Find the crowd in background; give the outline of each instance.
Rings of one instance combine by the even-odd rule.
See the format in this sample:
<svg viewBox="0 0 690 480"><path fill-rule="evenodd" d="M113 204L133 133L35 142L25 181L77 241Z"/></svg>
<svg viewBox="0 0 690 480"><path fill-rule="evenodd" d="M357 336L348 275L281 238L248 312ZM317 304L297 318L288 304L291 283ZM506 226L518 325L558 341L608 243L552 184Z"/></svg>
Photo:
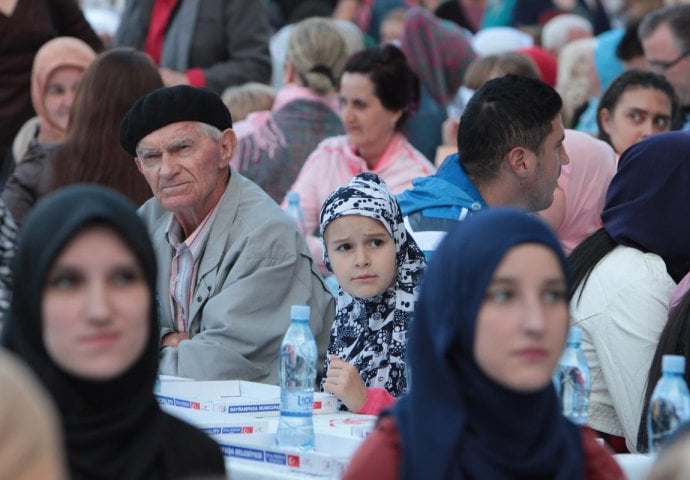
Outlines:
<svg viewBox="0 0 690 480"><path fill-rule="evenodd" d="M202 445L187 463L177 461L175 448L163 448L163 438L196 435L152 406L152 371L133 372L134 365L149 365L199 379L239 378L276 384L272 350L279 344L284 324L219 343L204 331L222 331L229 326L194 303L202 285L210 295L261 270L265 283L298 275L323 318L318 321L322 389L338 395L345 409L360 413L386 413L349 473L354 479L375 471L377 478L395 478L400 470L421 478L428 462L476 479L549 474L583 464L585 478L621 478L605 452L647 453L646 408L665 353L690 356L690 230L690 135L690 1L665 0L0 0L0 342L25 360L58 408L23 402L28 412L40 409L45 430L55 431L55 415L63 420L61 434L36 440L34 469L64 479L64 470L92 473L107 467L113 478L167 478L170 471L219 474L217 451ZM485 313L498 304L495 282L508 270L520 281L536 280L511 263L514 256L531 259L560 285L550 306L557 333L527 333L525 338L553 335L556 354L562 350L568 325L580 327L592 381L587 431L574 430L555 411L547 377L537 379L524 406L521 390L480 352ZM139 283L144 311L140 350L114 374L85 372L62 361L46 339L50 309L41 303L70 279L55 279L55 263L96 234L112 242L128 267L127 284ZM156 133L193 120L219 128L194 134L218 143L223 179L212 207L188 223L163 198L164 183L151 169ZM486 408L538 420L553 445L535 441L535 424L521 423L503 439L500 420L476 409L476 394L457 393L455 385L471 385L496 401ZM454 425L467 448L456 456L449 440L436 445L415 408L437 394L447 398L430 421ZM0 403L0 430L7 411L40 386L24 366L1 354L0 374L21 386ZM183 113L168 105L171 120L157 118L151 102L174 102L159 92L195 99L186 87L202 87L214 111ZM92 403L126 384L139 409L122 420L97 416ZM298 193L304 218L288 248L272 243L290 194ZM538 469L502 468L515 459L491 456L491 448L529 441ZM376 250L366 262L386 273L363 290L352 280L346 262L358 264L358 248ZM242 216L262 218L262 238L271 249L261 261L243 264L252 243ZM229 276L197 280L207 242L223 245L224 261L212 266ZM149 265L145 259L163 240L178 249L171 263ZM227 302L248 320L251 302L227 291L214 300ZM160 446L145 458L130 448L114 453L133 438ZM0 478L23 468L7 462L0 445ZM187 147L186 138L162 149L170 156ZM188 240L191 266L180 259L179 245ZM75 453L98 437L92 458ZM167 280L188 270L191 276L182 287ZM408 369L422 372L410 395ZM117 191L122 197L76 184L95 184ZM429 438L421 451L412 451L409 440ZM679 459L684 457L671 449L662 468ZM144 471L130 471L124 464L139 461ZM114 429L108 438L96 433L104 425ZM297 251L294 271L284 263ZM289 304L287 289L275 305ZM204 224L227 220L228 229ZM156 128L136 124L138 114ZM408 331L413 364L406 359ZM229 345L241 354L224 356ZM157 323L154 307L167 318ZM416 352L436 352L431 360ZM230 245L239 235L247 243Z"/></svg>

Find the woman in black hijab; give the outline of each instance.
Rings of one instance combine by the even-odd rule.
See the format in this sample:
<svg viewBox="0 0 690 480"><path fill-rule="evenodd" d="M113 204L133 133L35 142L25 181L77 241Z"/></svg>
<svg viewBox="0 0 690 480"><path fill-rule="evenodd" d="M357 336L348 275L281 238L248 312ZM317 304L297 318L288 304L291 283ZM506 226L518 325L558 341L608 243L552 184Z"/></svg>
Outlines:
<svg viewBox="0 0 690 480"><path fill-rule="evenodd" d="M2 342L29 365L52 395L61 417L71 478L125 479L224 478L224 462L219 446L201 431L161 411L153 394L158 365L158 332L155 291L156 273L155 256L145 227L131 204L119 194L101 187L83 185L68 188L46 197L38 203L27 218L22 230L14 266L14 290L10 314Z"/></svg>

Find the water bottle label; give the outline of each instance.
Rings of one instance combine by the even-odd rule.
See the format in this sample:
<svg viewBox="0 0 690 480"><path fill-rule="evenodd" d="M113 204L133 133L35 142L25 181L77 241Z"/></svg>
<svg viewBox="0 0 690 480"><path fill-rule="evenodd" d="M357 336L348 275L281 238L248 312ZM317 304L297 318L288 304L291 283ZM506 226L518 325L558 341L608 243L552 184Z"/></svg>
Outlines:
<svg viewBox="0 0 690 480"><path fill-rule="evenodd" d="M683 405L678 405L675 401L671 401L663 398L653 399L650 405L650 418L649 433L650 447L652 451L658 451L662 442L673 432L677 429L680 424L684 422L687 416Z"/></svg>
<svg viewBox="0 0 690 480"><path fill-rule="evenodd" d="M588 407L588 399L587 382L582 372L578 367L561 365L559 373L557 389L560 396L560 400L563 414L572 421L578 424L582 424L586 423Z"/></svg>
<svg viewBox="0 0 690 480"><path fill-rule="evenodd" d="M297 417L310 417L313 413L313 392L286 392L281 395L281 402L280 411L281 415Z"/></svg>

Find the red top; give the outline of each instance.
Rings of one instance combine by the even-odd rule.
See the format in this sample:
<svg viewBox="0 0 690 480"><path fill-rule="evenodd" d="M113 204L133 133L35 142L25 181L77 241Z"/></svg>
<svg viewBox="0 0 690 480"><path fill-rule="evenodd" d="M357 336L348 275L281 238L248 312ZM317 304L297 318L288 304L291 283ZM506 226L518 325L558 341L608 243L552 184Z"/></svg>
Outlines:
<svg viewBox="0 0 690 480"><path fill-rule="evenodd" d="M376 388L372 387L367 389L367 396L364 404L356 413L360 414L379 415L384 410L392 406L396 402L396 398L391 395L388 391L383 388Z"/></svg>
<svg viewBox="0 0 690 480"><path fill-rule="evenodd" d="M144 51L151 56L156 65L160 65L161 56L165 37L165 33L173 12L179 0L155 0L152 10L146 39L144 45ZM207 85L201 68L191 68L186 73L190 85L197 87L202 87Z"/></svg>
<svg viewBox="0 0 690 480"><path fill-rule="evenodd" d="M173 11L177 4L177 0L155 0L152 8L149 26L144 46L144 51L151 56L156 65L160 64L161 55L163 46L166 28L168 24Z"/></svg>
<svg viewBox="0 0 690 480"><path fill-rule="evenodd" d="M402 445L399 433L393 416L389 415L379 420L375 429L366 439L355 453L342 478L344 480L357 480L368 479L377 480L400 479L400 473ZM593 431L585 427L581 429L585 462L585 480L624 480L625 477L620 467L606 447L599 444Z"/></svg>

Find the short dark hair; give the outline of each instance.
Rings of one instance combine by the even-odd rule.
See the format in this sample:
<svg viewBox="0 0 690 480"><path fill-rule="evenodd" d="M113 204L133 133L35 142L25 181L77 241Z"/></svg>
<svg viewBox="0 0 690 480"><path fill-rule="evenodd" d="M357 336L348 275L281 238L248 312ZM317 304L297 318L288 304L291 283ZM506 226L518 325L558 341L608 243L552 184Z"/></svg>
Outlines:
<svg viewBox="0 0 690 480"><path fill-rule="evenodd" d="M677 126L679 114L679 101L671 84L662 76L649 71L632 69L624 72L615 79L601 97L598 105L596 118L598 129L598 138L611 144L611 140L608 134L604 131L600 117L600 112L605 109L612 113L622 96L628 89L635 88L647 88L657 90L663 93L668 97L671 104L671 112L672 128Z"/></svg>
<svg viewBox="0 0 690 480"><path fill-rule="evenodd" d="M419 101L420 91L419 79L409 66L405 54L398 48L390 44L368 47L352 55L347 61L344 68L345 73L358 73L368 76L374 85L374 93L386 109L394 111L401 110L402 114L396 123L395 128L398 132L402 129L411 110L415 109Z"/></svg>
<svg viewBox="0 0 690 480"><path fill-rule="evenodd" d="M682 52L690 51L690 4L676 4L655 10L647 14L642 20L638 29L638 33L641 40L645 39L652 35L661 24L668 24L674 38L677 48Z"/></svg>
<svg viewBox="0 0 690 480"><path fill-rule="evenodd" d="M632 20L626 25L624 33L617 46L615 51L616 57L622 61L631 61L638 57L644 56L644 50L638 34L639 25L641 20Z"/></svg>
<svg viewBox="0 0 690 480"><path fill-rule="evenodd" d="M470 177L479 183L492 179L497 175L505 155L514 147L521 146L535 152L542 151L544 139L553 131L551 123L563 107L561 97L553 88L540 80L516 75L507 75L486 82L472 97L468 103L461 118L457 138L458 150L461 164Z"/></svg>

